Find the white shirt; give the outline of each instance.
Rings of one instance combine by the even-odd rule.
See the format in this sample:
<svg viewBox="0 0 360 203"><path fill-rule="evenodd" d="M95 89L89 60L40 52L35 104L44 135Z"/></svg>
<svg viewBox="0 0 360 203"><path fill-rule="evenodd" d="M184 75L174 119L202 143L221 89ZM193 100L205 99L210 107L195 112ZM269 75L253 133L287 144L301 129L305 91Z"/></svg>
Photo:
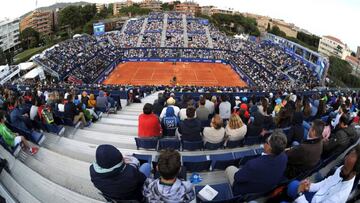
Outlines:
<svg viewBox="0 0 360 203"><path fill-rule="evenodd" d="M205 106L209 111L210 114L213 114L214 112L215 106L214 108L214 103L212 101L206 100Z"/></svg>
<svg viewBox="0 0 360 203"><path fill-rule="evenodd" d="M173 107L175 116L179 116L180 109L179 108L179 107L171 105L168 107ZM166 112L167 107L165 107L164 109L163 107L161 114L160 113L160 118L161 120L164 116L165 118Z"/></svg>
<svg viewBox="0 0 360 203"><path fill-rule="evenodd" d="M334 175L330 176L322 181L317 183L312 183L310 186L309 192L316 192L314 196L311 201L311 203L345 203L347 200L351 192L354 183L355 177L354 177L350 180L346 181L342 181L340 174L342 166L335 171ZM305 195L302 195L295 200L296 203L306 203L308 202L305 197Z"/></svg>
<svg viewBox="0 0 360 203"><path fill-rule="evenodd" d="M179 113L179 117L181 121L183 121L188 118L186 114L186 108L181 108L183 109L180 109ZM196 111L194 117L195 119L196 117Z"/></svg>
<svg viewBox="0 0 360 203"><path fill-rule="evenodd" d="M30 110L30 114L29 117L30 115L30 120L34 120L35 116L36 117L38 109L38 107L34 105L32 105Z"/></svg>
<svg viewBox="0 0 360 203"><path fill-rule="evenodd" d="M221 118L224 119L229 119L231 114L231 106L230 102L226 101L227 102L221 102L219 106L219 113Z"/></svg>

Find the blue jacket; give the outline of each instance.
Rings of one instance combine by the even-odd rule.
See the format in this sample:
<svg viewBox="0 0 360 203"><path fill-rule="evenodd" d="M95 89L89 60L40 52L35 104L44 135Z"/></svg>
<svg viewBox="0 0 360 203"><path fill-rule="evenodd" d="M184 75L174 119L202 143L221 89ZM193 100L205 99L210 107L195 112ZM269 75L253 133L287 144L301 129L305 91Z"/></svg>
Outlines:
<svg viewBox="0 0 360 203"><path fill-rule="evenodd" d="M234 195L246 194L251 193L261 193L270 191L272 189L279 183L283 180L286 167L287 163L287 157L285 153L281 153L281 154L277 156L267 155L263 155L247 162L239 171L235 173L234 179L233 190Z"/></svg>

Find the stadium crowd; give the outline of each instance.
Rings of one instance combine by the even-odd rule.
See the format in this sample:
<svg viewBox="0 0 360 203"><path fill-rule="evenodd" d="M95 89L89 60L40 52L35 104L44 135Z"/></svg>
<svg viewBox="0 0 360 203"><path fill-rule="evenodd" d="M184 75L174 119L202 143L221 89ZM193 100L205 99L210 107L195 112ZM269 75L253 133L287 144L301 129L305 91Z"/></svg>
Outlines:
<svg viewBox="0 0 360 203"><path fill-rule="evenodd" d="M146 103L143 108L143 113L139 117L138 134L140 138L172 138L190 142L203 142L206 149L207 143L225 145L229 142L258 138L263 145L263 153L249 160L240 168L233 166L227 167L224 173L228 180L234 195L239 197L249 194L267 194L282 183L287 182L286 190L282 192L284 196L278 197L284 201L307 202L319 201L346 202L352 190L353 185L357 183L355 177L360 173L360 145L356 145L359 139L359 134L355 131L359 126L359 117L360 93L354 92L331 92L317 93L307 96L302 96L293 91L289 94L284 92L268 93L264 96L239 97L223 94L217 96L206 92L197 99L188 94L183 94L180 99L172 92L165 90L153 104ZM154 170L154 176L151 175L151 167L149 163L140 164L138 160L132 156L122 155L120 151L110 145L100 145L96 153L96 162L90 168L91 178L94 184L108 200L121 200L136 199L140 201L151 202L163 201L170 202L189 202L195 198L194 187L182 174L181 155L177 151L170 149L161 151L157 161L157 166ZM302 175L314 169L323 160L336 157L349 148L349 151L341 164L325 177L319 177L316 183L312 183ZM109 171L104 175L102 171ZM295 180L297 176L301 181Z"/></svg>

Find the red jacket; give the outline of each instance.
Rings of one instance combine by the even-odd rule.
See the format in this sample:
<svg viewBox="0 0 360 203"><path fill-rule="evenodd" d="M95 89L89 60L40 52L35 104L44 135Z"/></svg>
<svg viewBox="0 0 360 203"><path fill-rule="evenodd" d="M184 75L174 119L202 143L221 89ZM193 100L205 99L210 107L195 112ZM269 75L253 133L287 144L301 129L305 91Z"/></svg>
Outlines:
<svg viewBox="0 0 360 203"><path fill-rule="evenodd" d="M152 113L153 114L142 114L139 116L138 123L138 136L141 137L149 137L160 136L162 132L161 131L161 126L159 120L159 119L156 115Z"/></svg>

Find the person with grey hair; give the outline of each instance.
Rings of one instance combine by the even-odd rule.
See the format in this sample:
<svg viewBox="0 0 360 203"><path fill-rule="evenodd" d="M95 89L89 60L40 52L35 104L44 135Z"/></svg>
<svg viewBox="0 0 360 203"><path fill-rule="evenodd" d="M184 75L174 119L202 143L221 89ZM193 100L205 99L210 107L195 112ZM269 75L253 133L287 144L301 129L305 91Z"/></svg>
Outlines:
<svg viewBox="0 0 360 203"><path fill-rule="evenodd" d="M264 145L264 152L261 156L248 161L240 170L234 166L230 166L225 170L225 174L227 178L232 186L233 194L236 195L242 195L250 193L261 193L269 191L283 180L286 167L287 163L287 157L284 151L287 145L287 139L283 132L279 130L275 130L272 135L268 137Z"/></svg>

